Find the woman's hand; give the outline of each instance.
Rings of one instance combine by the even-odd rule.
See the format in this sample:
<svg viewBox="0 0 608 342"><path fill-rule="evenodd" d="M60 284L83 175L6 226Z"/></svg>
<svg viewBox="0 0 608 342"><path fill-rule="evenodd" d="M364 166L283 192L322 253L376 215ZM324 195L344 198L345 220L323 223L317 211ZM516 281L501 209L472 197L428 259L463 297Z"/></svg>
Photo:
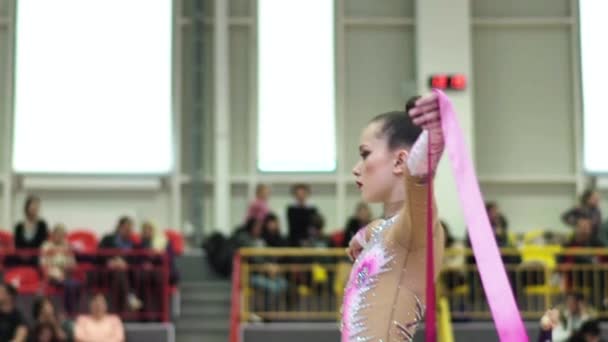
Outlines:
<svg viewBox="0 0 608 342"><path fill-rule="evenodd" d="M545 314L542 317L540 321L541 329L545 331L553 330L559 323L559 311L556 309L550 309L552 310L547 310Z"/></svg>
<svg viewBox="0 0 608 342"><path fill-rule="evenodd" d="M421 127L426 130L432 131L437 129L441 130L441 125L438 96L436 93L431 93L424 96L417 100L415 105L408 113L412 118L413 123Z"/></svg>
<svg viewBox="0 0 608 342"><path fill-rule="evenodd" d="M348 256L351 261L355 261L361 252L363 248L358 240L354 237L349 241L349 246L346 250L346 252Z"/></svg>

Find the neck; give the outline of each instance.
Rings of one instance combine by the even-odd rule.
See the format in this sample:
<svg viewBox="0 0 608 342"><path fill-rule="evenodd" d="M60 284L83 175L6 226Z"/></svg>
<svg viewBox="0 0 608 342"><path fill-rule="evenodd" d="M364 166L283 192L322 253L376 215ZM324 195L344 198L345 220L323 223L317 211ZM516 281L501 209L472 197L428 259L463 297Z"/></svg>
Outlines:
<svg viewBox="0 0 608 342"><path fill-rule="evenodd" d="M397 201L391 202L391 201L384 203L384 208L383 210L384 214L384 218L387 219L394 216L399 213L404 204L404 200L399 200L401 201Z"/></svg>

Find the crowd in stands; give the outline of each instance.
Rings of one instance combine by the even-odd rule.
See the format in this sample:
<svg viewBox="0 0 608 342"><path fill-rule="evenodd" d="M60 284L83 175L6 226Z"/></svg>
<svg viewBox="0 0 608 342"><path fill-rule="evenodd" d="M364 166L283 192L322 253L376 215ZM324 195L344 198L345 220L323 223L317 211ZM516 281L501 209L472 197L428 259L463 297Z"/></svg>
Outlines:
<svg viewBox="0 0 608 342"><path fill-rule="evenodd" d="M143 221L139 234L134 231L135 221L127 216L119 218L114 231L104 236L98 241L94 231L81 229L69 232L64 224L58 223L50 229L45 220L39 215L41 202L39 198L31 196L26 199L24 207L24 220L15 225L13 233L1 232L0 251L0 341L124 341L123 321L159 321L168 319L168 298L171 290L176 288L179 278L174 259L183 247L183 241L176 241L176 232L162 232L150 221ZM17 310L16 300L22 295L36 298L29 315ZM88 311L82 306L84 301L89 302Z"/></svg>
<svg viewBox="0 0 608 342"><path fill-rule="evenodd" d="M265 185L258 185L255 198L250 204L243 225L236 230L233 236L234 249L241 247L345 247L356 232L371 222L374 216L369 207L363 203L358 204L342 230L337 231L330 235L325 234L323 217L319 209L309 202L311 191L307 184L296 184L292 187L293 203L286 208L287 225L286 236L281 235L280 222L274 209L269 207L270 188ZM514 232L510 230L508 219L496 202L486 202L486 211L498 246L511 251L503 254L505 264L518 267L528 262L522 247L556 246L563 250L570 248L606 248L608 240L608 222L604 223L599 205L600 198L597 190L587 190L582 195L578 204L567 210L560 216L566 226L572 227L570 231L544 230L536 235L531 232ZM582 271L557 274L564 294L564 305L559 306L560 324L554 332L554 341L586 341L581 336L598 336L595 332L599 331L598 318L593 306L605 307L608 302L604 295L608 271ZM253 274L250 286L275 291L284 291L287 284L277 270L277 259L266 259L249 262L265 263L268 267L267 271ZM572 255L554 255L556 265L598 265L608 261L608 253L591 253ZM443 281L445 286L454 288L473 281L473 277L460 271L449 271ZM460 266L475 265L475 257L464 254L446 255L445 264L452 270ZM471 248L468 236L461 241L452 235L448 223L441 221L445 232L447 248ZM522 276L518 280L523 287L548 282L556 279L544 279L546 273L536 271L542 280ZM591 290L579 291L582 284L601 287L601 291ZM510 280L515 283L515 275L509 274Z"/></svg>

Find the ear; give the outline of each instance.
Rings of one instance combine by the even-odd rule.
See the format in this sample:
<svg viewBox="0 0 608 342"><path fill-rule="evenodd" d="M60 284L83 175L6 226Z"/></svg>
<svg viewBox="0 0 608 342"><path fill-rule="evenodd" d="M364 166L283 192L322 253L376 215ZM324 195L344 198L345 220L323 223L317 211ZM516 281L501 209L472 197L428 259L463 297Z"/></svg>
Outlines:
<svg viewBox="0 0 608 342"><path fill-rule="evenodd" d="M395 151L393 162L393 173L396 175L400 175L404 174L405 170L405 167L407 167L406 162L409 156L409 151L408 151L404 149L399 149Z"/></svg>

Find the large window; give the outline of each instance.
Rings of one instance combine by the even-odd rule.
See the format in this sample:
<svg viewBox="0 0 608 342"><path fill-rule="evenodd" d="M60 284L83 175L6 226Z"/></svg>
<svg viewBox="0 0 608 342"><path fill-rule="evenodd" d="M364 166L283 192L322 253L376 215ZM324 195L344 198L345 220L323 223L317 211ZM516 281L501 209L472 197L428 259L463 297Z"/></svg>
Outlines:
<svg viewBox="0 0 608 342"><path fill-rule="evenodd" d="M332 171L336 168L334 42L334 2L326 0L258 0L258 162L258 168L262 171L278 172L289 171Z"/></svg>
<svg viewBox="0 0 608 342"><path fill-rule="evenodd" d="M606 93L605 89L608 78L608 48L605 43L608 26L605 15L608 11L608 2L595 0L580 0L580 36L581 48L582 86L584 117L584 167L587 172L594 173L608 173L608 154L606 148L608 144L608 136L606 132L608 125L608 107L605 102Z"/></svg>
<svg viewBox="0 0 608 342"><path fill-rule="evenodd" d="M167 173L172 168L171 109L172 0L18 0L17 5L14 145L13 162L15 172L31 173L158 174Z"/></svg>

